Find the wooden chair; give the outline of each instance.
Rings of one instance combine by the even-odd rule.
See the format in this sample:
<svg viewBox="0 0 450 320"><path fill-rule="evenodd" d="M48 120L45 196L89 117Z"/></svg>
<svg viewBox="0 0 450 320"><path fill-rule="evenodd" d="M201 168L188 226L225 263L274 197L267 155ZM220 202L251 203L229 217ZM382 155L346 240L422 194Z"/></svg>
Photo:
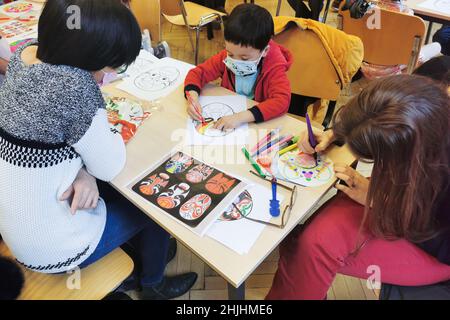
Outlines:
<svg viewBox="0 0 450 320"><path fill-rule="evenodd" d="M323 23L325 23L327 18L328 13L331 2L331 0L327 0L325 5L324 8L325 9L324 12L322 20ZM281 8L282 0L278 0L276 12L276 16L279 16ZM250 0L250 3L254 4L255 1L254 0ZM247 3L247 0L244 0L244 3Z"/></svg>
<svg viewBox="0 0 450 320"><path fill-rule="evenodd" d="M339 11L338 16L338 28L349 34L357 36L361 39L364 45L364 61L371 64L384 65L396 65L403 64L408 66L407 69L408 74L412 73L417 62L425 33L425 23L420 17L409 15L403 13L390 11L383 9L378 9L380 14L379 18L380 24L380 28L368 29L373 23L374 17L369 13L360 19L354 19L350 17L349 11Z"/></svg>
<svg viewBox="0 0 450 320"><path fill-rule="evenodd" d="M70 274L44 274L31 271L22 267L25 279L25 284L20 296L19 300L97 300L102 299L119 286L133 271L134 265L132 260L122 249L118 248L103 258L91 265L81 270L80 275L80 289L69 289L67 284ZM11 253L4 243L0 241L0 255L8 257L12 257Z"/></svg>
<svg viewBox="0 0 450 320"><path fill-rule="evenodd" d="M338 74L327 52L322 43L316 34L310 30L303 30L299 28L293 22L288 28L275 36L274 40L278 43L289 49L293 55L293 63L288 73L288 77L291 83L291 89L293 94L313 98L308 100L311 102L323 99L330 100L325 118L322 124L324 128L328 127L335 110L336 103L341 91L341 82ZM295 106L304 109L301 113L295 113L301 116L305 115L307 105Z"/></svg>
<svg viewBox="0 0 450 320"><path fill-rule="evenodd" d="M195 54L195 63L197 66L198 62L200 33L201 29L214 21L219 21L222 25L223 23L222 17L225 16L225 13L202 6L192 2L185 2L182 0L165 0L160 2L161 8L161 12L167 21L175 25L182 26L186 26L190 42ZM191 35L190 30L194 30L196 34L196 41L195 46Z"/></svg>

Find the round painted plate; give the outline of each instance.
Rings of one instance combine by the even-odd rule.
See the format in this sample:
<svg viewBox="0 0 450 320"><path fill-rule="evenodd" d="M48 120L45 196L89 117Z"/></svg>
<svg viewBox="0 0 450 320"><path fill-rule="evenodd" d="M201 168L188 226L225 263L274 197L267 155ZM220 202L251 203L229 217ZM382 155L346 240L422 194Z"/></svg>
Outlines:
<svg viewBox="0 0 450 320"><path fill-rule="evenodd" d="M292 151L286 153L281 156L277 156L274 162L274 167L273 169L276 173L276 175L303 186L314 187L323 185L329 182L334 176L333 162L329 159L322 155L318 155L317 167L313 156L296 151Z"/></svg>

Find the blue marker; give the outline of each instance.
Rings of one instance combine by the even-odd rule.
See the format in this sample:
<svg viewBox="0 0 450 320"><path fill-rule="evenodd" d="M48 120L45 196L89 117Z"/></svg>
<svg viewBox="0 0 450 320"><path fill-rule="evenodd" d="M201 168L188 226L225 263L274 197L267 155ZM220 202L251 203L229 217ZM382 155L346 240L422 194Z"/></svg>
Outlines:
<svg viewBox="0 0 450 320"><path fill-rule="evenodd" d="M272 200L270 200L270 212L271 216L276 217L278 217L280 214L280 204L278 199L277 201L277 182L275 178L273 178L272 181Z"/></svg>

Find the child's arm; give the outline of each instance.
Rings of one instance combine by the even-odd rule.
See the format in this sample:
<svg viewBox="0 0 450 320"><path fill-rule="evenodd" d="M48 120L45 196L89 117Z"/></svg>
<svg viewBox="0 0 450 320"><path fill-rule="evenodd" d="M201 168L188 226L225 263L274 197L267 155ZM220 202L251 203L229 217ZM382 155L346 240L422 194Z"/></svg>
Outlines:
<svg viewBox="0 0 450 320"><path fill-rule="evenodd" d="M283 66L273 69L267 77L268 84L263 86L268 90L264 95L266 99L250 109L257 123L269 120L280 116L288 112L291 96L291 89L289 80L286 73L286 68Z"/></svg>
<svg viewBox="0 0 450 320"><path fill-rule="evenodd" d="M258 123L272 119L282 115L288 111L291 97L290 83L287 77L286 68L280 66L280 67L271 71L272 74L268 75L268 80L269 82L267 86L266 100L254 106L248 110L243 112L228 116L222 118L215 123L214 128L224 130L235 128L245 123L254 122Z"/></svg>
<svg viewBox="0 0 450 320"><path fill-rule="evenodd" d="M223 50L195 68L190 71L187 75L185 81L185 91L196 91L198 95L200 95L200 91L206 84L223 76L225 70L225 66L223 62L227 55L226 51Z"/></svg>

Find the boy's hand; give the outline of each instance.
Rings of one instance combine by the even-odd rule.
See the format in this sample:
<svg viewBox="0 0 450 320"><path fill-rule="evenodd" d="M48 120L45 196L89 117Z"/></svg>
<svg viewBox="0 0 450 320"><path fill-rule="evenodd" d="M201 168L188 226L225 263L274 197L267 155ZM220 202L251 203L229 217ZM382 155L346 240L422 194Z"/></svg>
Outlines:
<svg viewBox="0 0 450 320"><path fill-rule="evenodd" d="M251 122L255 121L253 114L249 111L245 111L233 115L227 116L225 116L217 120L212 128L224 131L236 128L245 123Z"/></svg>
<svg viewBox="0 0 450 320"><path fill-rule="evenodd" d="M368 193L369 187L369 180L363 176L358 172L354 169L348 166L340 164L336 164L334 169L336 174L336 177L344 181L347 185L347 186L337 183L335 186L337 189L343 192L353 200L357 202L362 205L365 205Z"/></svg>
<svg viewBox="0 0 450 320"><path fill-rule="evenodd" d="M192 100L190 101L188 98L188 104L187 111L190 117L194 119L194 120L201 121L202 117L202 107L200 106L198 93L195 91L189 91L189 94Z"/></svg>
<svg viewBox="0 0 450 320"><path fill-rule="evenodd" d="M89 209L96 208L98 202L99 196L99 192L97 186L96 179L92 176L83 168L81 168L76 178L72 184L61 196L60 201L64 201L72 198L71 205L71 213L75 214L77 210Z"/></svg>
<svg viewBox="0 0 450 320"><path fill-rule="evenodd" d="M312 154L316 152L321 152L325 150L334 140L334 135L332 130L330 130L319 133L314 132L314 135L318 143L315 149L310 145L309 140L308 131L306 130L301 132L299 136L298 146L299 150L303 152L303 153Z"/></svg>

